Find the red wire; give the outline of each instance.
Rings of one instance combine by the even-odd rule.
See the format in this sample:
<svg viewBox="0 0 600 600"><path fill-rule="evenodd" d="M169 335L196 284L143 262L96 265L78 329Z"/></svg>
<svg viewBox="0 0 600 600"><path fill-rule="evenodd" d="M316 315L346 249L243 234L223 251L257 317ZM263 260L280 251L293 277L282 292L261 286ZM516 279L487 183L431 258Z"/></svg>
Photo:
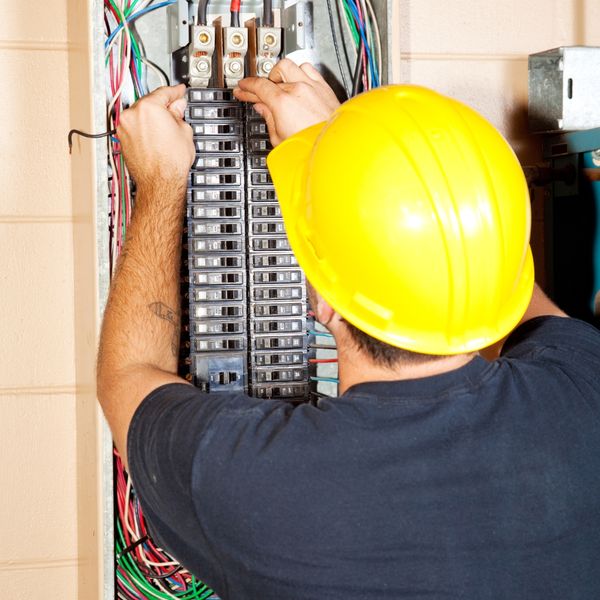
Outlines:
<svg viewBox="0 0 600 600"><path fill-rule="evenodd" d="M230 11L233 12L240 12L241 4L241 0L231 0Z"/></svg>
<svg viewBox="0 0 600 600"><path fill-rule="evenodd" d="M367 90L369 89L369 84L367 70L368 60L366 50L364 46L363 47L362 51L363 57L363 79L364 89Z"/></svg>
<svg viewBox="0 0 600 600"><path fill-rule="evenodd" d="M309 359L309 363L315 364L324 363L337 363L339 359L335 358L332 358L328 359Z"/></svg>

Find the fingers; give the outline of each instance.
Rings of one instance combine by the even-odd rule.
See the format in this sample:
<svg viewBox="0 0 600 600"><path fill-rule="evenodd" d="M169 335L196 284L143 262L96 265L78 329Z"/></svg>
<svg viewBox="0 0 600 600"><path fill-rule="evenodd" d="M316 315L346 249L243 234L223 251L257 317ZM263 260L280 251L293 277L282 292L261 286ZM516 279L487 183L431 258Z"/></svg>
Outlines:
<svg viewBox="0 0 600 600"><path fill-rule="evenodd" d="M269 133L270 140L273 147L277 146L281 141L280 137L277 133L277 130L273 114L265 104L259 103L254 106L257 113L261 115L265 121L268 129Z"/></svg>
<svg viewBox="0 0 600 600"><path fill-rule="evenodd" d="M253 103L260 102L260 98L255 94L249 91L243 89L239 87L233 89L234 96L239 100L243 102L249 102ZM246 80L241 80L244 81Z"/></svg>
<svg viewBox="0 0 600 600"><path fill-rule="evenodd" d="M180 84L176 86L166 86L158 88L144 98L150 100L151 100L159 103L166 107L167 107L177 100L182 99L185 94L186 88L185 84Z"/></svg>
<svg viewBox="0 0 600 600"><path fill-rule="evenodd" d="M254 77L248 77L239 82L239 92L234 92L237 98L244 101L255 102L260 102L271 105L278 96L282 93L274 82L264 78Z"/></svg>
<svg viewBox="0 0 600 600"><path fill-rule="evenodd" d="M187 104L186 98L179 98L168 105L168 109L175 117L183 120L185 115L185 111Z"/></svg>
<svg viewBox="0 0 600 600"><path fill-rule="evenodd" d="M276 83L304 81L310 81L310 77L295 63L289 59L285 58L278 62L270 73L269 78L272 82Z"/></svg>
<svg viewBox="0 0 600 600"><path fill-rule="evenodd" d="M325 80L316 68L312 64L308 63L304 63L299 67L311 80L328 85Z"/></svg>

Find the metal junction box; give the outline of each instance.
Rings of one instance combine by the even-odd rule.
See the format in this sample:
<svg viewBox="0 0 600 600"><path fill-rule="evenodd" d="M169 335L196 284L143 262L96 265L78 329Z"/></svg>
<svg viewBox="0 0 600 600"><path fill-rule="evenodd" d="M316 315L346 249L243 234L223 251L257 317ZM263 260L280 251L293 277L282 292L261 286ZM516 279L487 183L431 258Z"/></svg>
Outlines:
<svg viewBox="0 0 600 600"><path fill-rule="evenodd" d="M600 47L562 47L538 53L529 56L529 120L531 132L573 131L600 127L600 79L597 74L600 70Z"/></svg>

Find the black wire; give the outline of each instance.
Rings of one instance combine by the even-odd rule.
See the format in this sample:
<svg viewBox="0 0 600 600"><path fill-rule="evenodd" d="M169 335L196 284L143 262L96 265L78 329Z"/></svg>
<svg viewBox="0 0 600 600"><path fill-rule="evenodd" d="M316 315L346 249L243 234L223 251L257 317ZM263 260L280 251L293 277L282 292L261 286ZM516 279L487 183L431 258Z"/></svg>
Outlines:
<svg viewBox="0 0 600 600"><path fill-rule="evenodd" d="M343 66L340 52L339 47L337 35L337 31L335 25L334 18L331 5L331 0L327 0L327 6L334 47L336 55L338 65L342 79L343 83L344 91L348 97L350 90L346 77L345 71Z"/></svg>
<svg viewBox="0 0 600 600"><path fill-rule="evenodd" d="M231 26L234 27L240 27L240 15L238 11L231 11Z"/></svg>
<svg viewBox="0 0 600 600"><path fill-rule="evenodd" d="M265 27L273 27L273 15L272 4L271 0L263 0L263 14L262 25Z"/></svg>
<svg viewBox="0 0 600 600"><path fill-rule="evenodd" d="M69 153L72 153L73 137L75 135L79 135L86 138L94 139L98 139L116 134L116 129L110 130L109 131L97 134L91 134L77 129L73 129L69 131L68 136Z"/></svg>
<svg viewBox="0 0 600 600"><path fill-rule="evenodd" d="M356 96L361 90L362 79L363 61L364 56L363 51L364 48L362 38L358 51L356 64L353 76L352 96Z"/></svg>
<svg viewBox="0 0 600 600"><path fill-rule="evenodd" d="M350 59L349 45L344 31L344 26L343 22L346 20L346 16L342 14L340 7L340 2L335 2L336 9L337 21L337 25L341 34L342 45L344 52L345 64L348 73L352 73L353 69L353 63Z"/></svg>
<svg viewBox="0 0 600 600"><path fill-rule="evenodd" d="M197 25L207 25L207 14L208 4L209 0L199 0L198 4Z"/></svg>
<svg viewBox="0 0 600 600"><path fill-rule="evenodd" d="M136 558L136 563L141 572L143 573L146 578L155 579L167 579L171 577L184 568L182 565L178 565L170 571L164 574L158 574L150 570L143 567Z"/></svg>
<svg viewBox="0 0 600 600"><path fill-rule="evenodd" d="M125 555L129 553L133 550L140 545L144 543L149 539L149 535L145 535L140 538L125 548L117 554L116 559L118 560Z"/></svg>

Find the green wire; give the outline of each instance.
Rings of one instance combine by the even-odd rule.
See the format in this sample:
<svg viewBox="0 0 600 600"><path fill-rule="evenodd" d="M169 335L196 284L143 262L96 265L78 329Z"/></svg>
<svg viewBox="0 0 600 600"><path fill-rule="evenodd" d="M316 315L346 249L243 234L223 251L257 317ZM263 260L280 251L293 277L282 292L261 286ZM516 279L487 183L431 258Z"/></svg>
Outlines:
<svg viewBox="0 0 600 600"><path fill-rule="evenodd" d="M131 32L129 36L131 41L137 72L141 75L143 71L143 65L141 51L135 36ZM139 0L134 0L130 7L123 13L118 8L114 3L113 0L109 0L111 5L114 7L122 23L126 20ZM136 101L140 97L134 85L134 98ZM110 54L105 57L105 65L108 65Z"/></svg>
<svg viewBox="0 0 600 600"><path fill-rule="evenodd" d="M125 11L125 16L128 17L132 12L139 0L133 0L133 1L130 5Z"/></svg>
<svg viewBox="0 0 600 600"><path fill-rule="evenodd" d="M360 35L354 21L353 15L346 1L347 0L343 0L344 7L344 11L346 15L346 18L350 26L352 32L352 36L356 47L358 47L360 43Z"/></svg>
<svg viewBox="0 0 600 600"><path fill-rule="evenodd" d="M210 588L203 583L192 576L191 588L187 590L177 591L171 591L170 596L152 586L148 580L144 576L136 562L130 555L125 555L118 558L117 562L128 574L133 582L141 589L137 590L131 590L131 585L117 570L117 575L125 587L134 593L141 591L151 595L155 598L161 600L167 600L174 595L182 600L205 600L214 593ZM125 542L121 523L117 518L117 538L115 541L115 550L117 555L125 548Z"/></svg>

